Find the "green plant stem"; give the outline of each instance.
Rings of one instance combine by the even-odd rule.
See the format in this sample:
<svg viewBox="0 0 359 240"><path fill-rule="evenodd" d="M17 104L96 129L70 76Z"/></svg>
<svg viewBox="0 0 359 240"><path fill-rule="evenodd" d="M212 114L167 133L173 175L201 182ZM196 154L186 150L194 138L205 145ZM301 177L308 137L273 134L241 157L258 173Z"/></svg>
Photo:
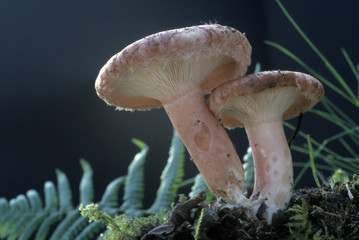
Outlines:
<svg viewBox="0 0 359 240"><path fill-rule="evenodd" d="M313 155L314 157L318 157L324 160L327 165L316 164L317 168L323 170L332 171L335 169L340 167L344 169L348 172L353 174L359 171L359 168L357 164L359 162L359 158L346 158L342 157L338 154L331 150L325 147L328 144L336 140L341 139L346 136L351 134L354 132L359 131L359 126L351 129L337 134L331 137L326 139L321 143L318 142L311 138L311 143L313 143L317 148ZM300 171L297 175L294 181L294 186L298 184L301 179L310 166L310 159L309 161L304 163L302 162L294 162L293 165L295 167L301 167ZM304 154L308 154L308 149L303 148L292 144L292 149L296 151ZM295 127L287 122L284 122L284 125L294 131ZM301 130L298 135L306 139L308 137ZM320 154L323 150L327 155ZM327 156L336 156L337 159L329 157Z"/></svg>
<svg viewBox="0 0 359 240"><path fill-rule="evenodd" d="M204 208L202 208L198 221L196 228L194 238L196 239L194 240L198 240L199 238L199 232L203 216L204 212Z"/></svg>
<svg viewBox="0 0 359 240"><path fill-rule="evenodd" d="M321 186L321 185L317 176L316 172L316 168L315 168L313 152L312 146L310 138L310 135L307 135L307 139L309 151L309 153L311 165L313 176L317 186L319 189Z"/></svg>
<svg viewBox="0 0 359 240"><path fill-rule="evenodd" d="M345 113L330 100L328 98L324 97L321 102L321 103L326 109L326 110L334 115L339 115L341 119L344 119L351 128L359 125L354 121Z"/></svg>
<svg viewBox="0 0 359 240"><path fill-rule="evenodd" d="M351 69L356 79L357 79L358 87L357 97L359 98L359 74L358 70L354 65L348 54L344 48L342 48L341 51L343 55Z"/></svg>
<svg viewBox="0 0 359 240"><path fill-rule="evenodd" d="M179 183L178 186L179 188L187 186L194 183L195 181L195 177L193 177L188 179L187 179Z"/></svg>
<svg viewBox="0 0 359 240"><path fill-rule="evenodd" d="M340 138L339 141L348 152L349 153L355 158L358 158L359 160L359 155L355 153L355 152L349 144L342 138Z"/></svg>
<svg viewBox="0 0 359 240"><path fill-rule="evenodd" d="M322 143L320 143L314 139L311 139L313 144L321 150L324 150L327 154L332 155L339 156L339 159L340 157L341 156L337 153L325 147L327 144L338 139L351 134L354 132L359 131L359 126L358 126L351 129L344 131L333 136L324 140ZM288 122L284 122L284 126L290 128L291 130L295 130L295 127L289 123ZM303 138L306 139L306 134L304 134L301 130L298 135ZM345 159L346 158L341 158L341 159Z"/></svg>

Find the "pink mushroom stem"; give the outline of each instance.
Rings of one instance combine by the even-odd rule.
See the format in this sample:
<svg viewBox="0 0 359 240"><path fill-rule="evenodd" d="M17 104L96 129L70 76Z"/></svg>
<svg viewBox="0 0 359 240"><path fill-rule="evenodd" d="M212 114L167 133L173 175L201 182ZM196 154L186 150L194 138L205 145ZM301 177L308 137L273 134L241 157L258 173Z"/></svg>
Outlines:
<svg viewBox="0 0 359 240"><path fill-rule="evenodd" d="M267 207L266 212L268 214L267 218L268 222L271 222L272 215L280 209L284 209L289 203L293 187L293 175L292 160L290 151L284 132L282 120L280 117L259 121L251 120L246 121L245 128L252 149L255 172L255 184L251 199L252 201L265 202Z"/></svg>
<svg viewBox="0 0 359 240"><path fill-rule="evenodd" d="M172 123L187 149L193 160L203 177L207 185L213 194L220 197L228 203L242 203L249 202L247 198L243 195L243 191L245 184L243 167L234 147L226 132L210 111L206 102L200 89L191 89L189 93L180 95L178 98L167 102L162 100L165 109Z"/></svg>

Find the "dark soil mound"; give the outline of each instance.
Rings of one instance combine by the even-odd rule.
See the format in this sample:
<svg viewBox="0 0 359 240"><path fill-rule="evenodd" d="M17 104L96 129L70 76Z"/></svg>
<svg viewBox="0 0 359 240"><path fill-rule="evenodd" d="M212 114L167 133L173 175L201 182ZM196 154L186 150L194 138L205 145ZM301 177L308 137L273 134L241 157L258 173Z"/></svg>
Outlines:
<svg viewBox="0 0 359 240"><path fill-rule="evenodd" d="M176 206L172 214L169 222L152 230L141 238L145 240L161 240L165 239L180 240L189 240L194 239L195 232L200 218L200 214L203 208L203 213L199 228L198 239L204 240L259 239L359 239L359 184L355 183L348 183L346 184L338 183L331 186L325 186L321 188L301 189L294 191L288 210L278 212L273 219L272 225L268 225L264 219L254 219L248 218L240 208L231 209L223 207L223 208L203 206L206 204L196 204L204 199L197 197L197 201L189 200L190 204L185 202ZM193 206L195 202L196 207Z"/></svg>

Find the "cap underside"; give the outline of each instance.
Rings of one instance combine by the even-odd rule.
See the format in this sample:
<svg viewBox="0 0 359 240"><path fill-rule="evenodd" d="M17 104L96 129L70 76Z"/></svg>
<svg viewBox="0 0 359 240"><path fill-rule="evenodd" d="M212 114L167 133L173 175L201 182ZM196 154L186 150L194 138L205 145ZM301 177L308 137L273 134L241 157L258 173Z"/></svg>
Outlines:
<svg viewBox="0 0 359 240"><path fill-rule="evenodd" d="M149 36L130 45L110 59L108 63L102 68L96 82L96 88L98 95L108 103L122 109L148 109L162 107L162 103L168 101L191 88L200 88L206 94L219 85L244 74L250 62L250 56L251 48L246 38L237 30L219 25L205 25L167 31Z"/></svg>
<svg viewBox="0 0 359 240"><path fill-rule="evenodd" d="M247 120L255 121L262 121L277 118L285 120L295 117L306 111L313 106L323 97L324 93L323 87L319 81L309 75L301 73L284 71L273 71L269 72L263 72L246 76L226 83L216 89L209 98L209 102L210 108L227 128L242 127Z"/></svg>

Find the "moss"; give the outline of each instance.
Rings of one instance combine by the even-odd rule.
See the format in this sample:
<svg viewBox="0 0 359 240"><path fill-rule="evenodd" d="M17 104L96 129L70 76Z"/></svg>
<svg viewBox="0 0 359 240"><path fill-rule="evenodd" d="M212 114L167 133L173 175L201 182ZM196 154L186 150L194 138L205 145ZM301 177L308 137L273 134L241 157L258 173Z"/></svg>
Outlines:
<svg viewBox="0 0 359 240"><path fill-rule="evenodd" d="M85 207L80 206L80 211L83 216L88 218L90 223L91 221L101 222L106 225L107 229L106 233L101 235L101 240L131 240L138 239L142 235L153 228L167 221L167 219L169 212L162 212L158 214L145 217L139 217L127 218L125 214L118 215L114 217L111 216L102 211L98 205L99 204L90 204Z"/></svg>

